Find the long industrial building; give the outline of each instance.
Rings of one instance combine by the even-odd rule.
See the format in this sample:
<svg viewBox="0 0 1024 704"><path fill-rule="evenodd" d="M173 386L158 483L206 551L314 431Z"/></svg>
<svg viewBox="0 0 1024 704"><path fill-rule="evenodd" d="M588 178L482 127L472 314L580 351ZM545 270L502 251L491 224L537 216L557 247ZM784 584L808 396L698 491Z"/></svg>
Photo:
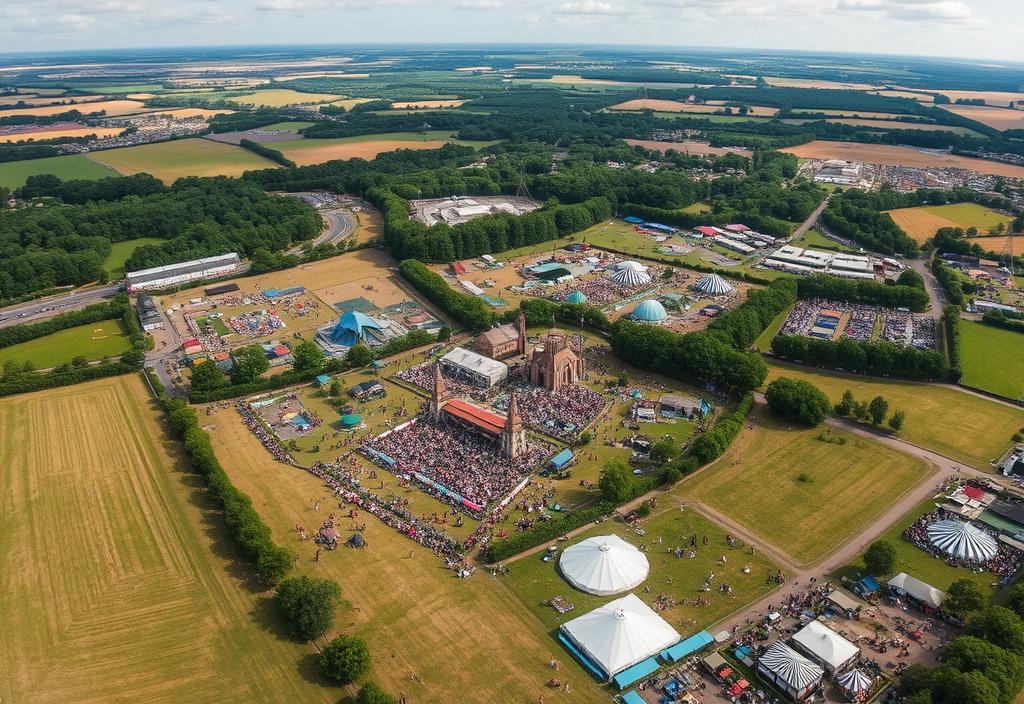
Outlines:
<svg viewBox="0 0 1024 704"><path fill-rule="evenodd" d="M241 263L237 252L131 272L125 275L128 291L159 288L200 280L209 279L224 276L236 270Z"/></svg>
<svg viewBox="0 0 1024 704"><path fill-rule="evenodd" d="M804 249L790 245L785 245L767 256L763 262L764 266L798 274L825 273L840 277L862 279L874 279L876 275L876 263L871 257Z"/></svg>

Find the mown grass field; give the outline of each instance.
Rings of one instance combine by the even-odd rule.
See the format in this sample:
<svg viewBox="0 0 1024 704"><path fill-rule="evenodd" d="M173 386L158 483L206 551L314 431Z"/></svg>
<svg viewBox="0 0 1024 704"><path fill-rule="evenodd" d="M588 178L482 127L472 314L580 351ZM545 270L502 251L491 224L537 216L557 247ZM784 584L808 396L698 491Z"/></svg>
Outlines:
<svg viewBox="0 0 1024 704"><path fill-rule="evenodd" d="M243 105L250 105L258 107L283 107L291 105L321 103L337 100L342 96L324 93L307 93L284 88L271 88L271 89L256 90L254 94L228 98L227 101Z"/></svg>
<svg viewBox="0 0 1024 704"><path fill-rule="evenodd" d="M961 354L964 374L961 383L1015 400L1024 396L1024 334L971 321L963 320L961 324Z"/></svg>
<svg viewBox="0 0 1024 704"><path fill-rule="evenodd" d="M835 403L848 388L858 400L869 400L879 394L889 400L890 412L901 409L906 415L906 420L900 436L908 441L983 470L990 469L989 461L1002 455L1009 445L1013 434L1024 425L1024 410L943 386L849 375L782 363L774 360L766 360L769 367L769 381L780 376L801 378L817 386Z"/></svg>
<svg viewBox="0 0 1024 704"><path fill-rule="evenodd" d="M709 505L801 563L813 563L843 542L928 474L925 462L868 440L835 430L795 428L791 423L773 417L766 407L757 407L753 429L745 429L720 461L683 483L676 492ZM823 434L833 442L818 439Z"/></svg>
<svg viewBox="0 0 1024 704"><path fill-rule="evenodd" d="M147 173L169 184L180 178L190 176L240 176L244 171L278 167L276 163L237 146L198 138L191 138L102 151L93 153L88 157L96 162L107 165L123 175Z"/></svg>
<svg viewBox="0 0 1024 704"><path fill-rule="evenodd" d="M905 572L945 592L953 582L962 579L967 579L978 584L987 595L995 591L993 583L998 581L997 576L987 572L975 573L968 569L950 566L942 560L934 558L911 543L902 538L902 532L920 517L935 508L936 500L928 499L921 503L887 530L879 539L888 542L896 549L896 566L893 574ZM852 563L836 571L836 577L843 576L856 580L866 572L862 552Z"/></svg>
<svg viewBox="0 0 1024 704"><path fill-rule="evenodd" d="M157 238L144 237L112 243L111 253L108 255L103 264L103 269L110 273L114 278L121 276L125 273L124 264L137 247L148 244L158 244L164 241Z"/></svg>
<svg viewBox="0 0 1024 704"><path fill-rule="evenodd" d="M1005 225L1012 221L1012 217L992 210L976 203L958 203L936 206L923 206L887 211L896 224L916 241L920 243L933 236L938 229L944 227L958 227L962 229L974 227L984 234L1001 223Z"/></svg>
<svg viewBox="0 0 1024 704"><path fill-rule="evenodd" d="M681 511L672 507L639 522L646 535L639 536L633 528L618 520L604 522L573 537L571 541L559 544L559 551L590 537L615 534L647 553L650 571L644 585L632 591L652 607L660 594L667 594L680 603L659 613L684 637L713 624L769 592L775 586L766 579L780 568L761 554L750 555L747 546L740 541L734 548L728 548L725 530L689 508ZM543 551L520 558L509 565L510 573L505 582L520 599L524 608L530 610L554 633L558 626L620 596L595 596L576 590L562 576L557 567L557 559L547 562L542 561ZM563 615L543 603L560 594L575 605L575 609ZM688 548L693 535L697 537L696 557L677 558L671 551L678 547ZM708 574L715 573L714 590L702 593L701 588ZM724 582L733 588L732 593L727 594L717 591L718 585ZM711 601L706 605L694 605L693 600L703 596ZM709 546L703 546L703 536L708 536ZM728 559L724 565L718 562L723 555ZM749 575L742 572L744 567L750 567Z"/></svg>
<svg viewBox="0 0 1024 704"><path fill-rule="evenodd" d="M83 155L75 154L55 157L0 163L0 185L14 189L23 186L29 176L48 174L52 174L64 180L92 180L120 175L108 166L96 162Z"/></svg>
<svg viewBox="0 0 1024 704"><path fill-rule="evenodd" d="M345 160L354 158L373 159L379 154L400 149L435 149L451 143L479 148L490 145L496 142L457 140L452 133L443 131L433 131L421 133L410 132L400 133L391 133L332 139L299 139L273 143L273 148L279 151L299 165L308 165L322 163L333 160Z"/></svg>
<svg viewBox="0 0 1024 704"><path fill-rule="evenodd" d="M0 348L0 367L10 359L22 363L29 361L38 369L50 368L71 361L80 355L90 361L119 356L129 349L130 344L120 320L106 320L99 322L67 329L27 342Z"/></svg>
<svg viewBox="0 0 1024 704"><path fill-rule="evenodd" d="M32 704L62 701L95 704L114 702L337 702L342 690L323 684L316 673L312 648L277 636L280 627L266 592L257 591L228 539L199 479L185 470L157 417L140 377L132 375L0 400L0 451L6 459L0 478L0 559L6 567L0 574L0 646L4 654L0 700Z"/></svg>
<svg viewBox="0 0 1024 704"><path fill-rule="evenodd" d="M275 539L300 554L296 573L336 579L350 608L340 612L335 631L365 636L375 659L371 676L392 692L404 692L410 702L509 703L536 702L541 694L546 702L606 702L608 695L583 669L568 662L566 652L548 636L546 626L507 589L484 572L460 581L429 551L416 545L371 516L361 514L357 522L366 524L366 550L344 548L322 554L320 563L313 561L314 545L300 541L295 524L316 529L335 505L326 499L319 513L312 511L313 502L329 495L318 479L300 470L276 463L231 410L219 410L210 416L200 416L211 427L216 453L235 484L250 497L271 528ZM570 694L544 687L553 674L548 663L552 657L564 661L558 678L571 684ZM342 518L340 525L344 539L349 535L353 522Z"/></svg>

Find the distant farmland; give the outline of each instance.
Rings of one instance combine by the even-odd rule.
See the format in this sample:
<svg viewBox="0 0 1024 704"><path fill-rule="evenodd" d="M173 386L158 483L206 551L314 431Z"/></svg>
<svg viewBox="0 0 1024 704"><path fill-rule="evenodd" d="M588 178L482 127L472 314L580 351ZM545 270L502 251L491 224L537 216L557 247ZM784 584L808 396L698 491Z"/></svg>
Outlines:
<svg viewBox="0 0 1024 704"><path fill-rule="evenodd" d="M131 100L118 100L96 101L91 100L86 102L14 109L3 111L3 117L26 116L49 116L74 110L78 110L84 114L103 111L110 117L120 116L149 111L142 102Z"/></svg>
<svg viewBox="0 0 1024 704"><path fill-rule="evenodd" d="M83 155L77 154L37 159L0 163L0 185L14 189L23 185L29 176L45 174L52 174L64 180L90 180L119 175L116 171L108 166L96 162Z"/></svg>
<svg viewBox="0 0 1024 704"><path fill-rule="evenodd" d="M936 230L945 227L956 227L964 229L975 227L981 232L986 232L1001 223L1009 223L1012 217L989 209L975 203L959 203L939 206L924 206L887 211L896 224L917 242L921 243L935 234Z"/></svg>
<svg viewBox="0 0 1024 704"><path fill-rule="evenodd" d="M673 142L666 142L651 140L626 139L625 141L632 146L639 146L649 150L664 152L671 150L681 153L685 153L697 155L721 155L733 153L747 156L751 154L750 150L737 147L730 148L716 147L704 142L693 141Z"/></svg>
<svg viewBox="0 0 1024 704"><path fill-rule="evenodd" d="M701 104L686 103L672 100L646 99L634 99L608 107L609 110L620 111L629 111L652 110L658 112L673 112L703 114L722 113L726 108L725 101L717 101ZM747 116L768 117L774 116L778 112L777 108L761 106L748 106ZM738 114L738 108L732 107L732 114Z"/></svg>
<svg viewBox="0 0 1024 704"><path fill-rule="evenodd" d="M435 149L450 143L462 144L478 148L494 142L474 142L455 139L451 133L442 132L413 133L393 133L334 139L300 139L274 143L273 147L301 166L322 163L333 160L345 160L355 158L374 159L378 154L399 149Z"/></svg>
<svg viewBox="0 0 1024 704"><path fill-rule="evenodd" d="M914 167L953 167L971 170L981 173L1019 178L1024 178L1024 167L981 159L951 155L939 155L920 151L910 147L816 140L809 143L779 150L802 158L817 159L834 159L851 160L877 164Z"/></svg>
<svg viewBox="0 0 1024 704"><path fill-rule="evenodd" d="M945 110L966 118L971 119L998 130L1019 129L1024 129L1024 109L1012 109L994 106L980 106L951 104L939 106Z"/></svg>
<svg viewBox="0 0 1024 704"><path fill-rule="evenodd" d="M90 154L91 159L115 169L122 174L148 173L168 183L187 176L240 176L244 171L267 168L276 168L278 164L242 148L209 140L192 138L102 151Z"/></svg>

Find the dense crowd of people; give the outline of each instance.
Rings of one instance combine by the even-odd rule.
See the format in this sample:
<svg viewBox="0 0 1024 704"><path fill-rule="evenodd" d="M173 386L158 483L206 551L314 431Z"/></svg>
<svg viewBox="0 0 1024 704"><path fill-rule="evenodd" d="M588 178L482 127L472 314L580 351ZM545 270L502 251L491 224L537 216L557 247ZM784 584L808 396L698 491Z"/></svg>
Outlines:
<svg viewBox="0 0 1024 704"><path fill-rule="evenodd" d="M359 449L368 457L379 462L379 455L383 454L395 461L395 468L388 467L386 462L381 464L401 475L417 472L475 504L486 506L507 496L511 489L537 465L549 450L545 446L528 444L525 452L514 460L508 460L500 455L495 441L477 432L452 425L439 425L423 419L400 430L364 440ZM440 499L461 506L455 499L442 492L436 492Z"/></svg>
<svg viewBox="0 0 1024 704"><path fill-rule="evenodd" d="M250 338L258 338L271 335L276 331L286 327L285 323L275 314L265 309L260 309L229 317L227 323L233 332L237 333Z"/></svg>
<svg viewBox="0 0 1024 704"><path fill-rule="evenodd" d="M294 464L294 460L283 447L275 435L266 428L263 422L253 411L247 402L239 400L236 404L236 408L242 419L244 425L259 439L261 443L276 460L288 464Z"/></svg>
<svg viewBox="0 0 1024 704"><path fill-rule="evenodd" d="M928 315L916 314L875 306L820 299L805 299L797 302L779 331L783 335L811 335L811 331L822 318L824 312L836 313L840 318L847 314L847 323L838 325L839 336L862 341L871 341L874 335L876 324L880 321L879 339L920 349L935 349L935 320Z"/></svg>
<svg viewBox="0 0 1024 704"><path fill-rule="evenodd" d="M399 379L432 393L434 384L436 362L429 361L398 371L394 376ZM472 385L464 381L453 378L450 374L443 372L445 385L450 394L454 396L467 396L479 391L478 387Z"/></svg>
<svg viewBox="0 0 1024 704"><path fill-rule="evenodd" d="M926 531L932 523L942 520L963 520L961 517L939 508L920 517L904 531L903 537L935 558L943 560L951 566L968 568L976 572L988 571L1007 579L1015 575L1024 563L1024 553L998 540L998 534L979 522L972 522L972 525L996 538L997 554L990 560L979 562L954 557L932 544Z"/></svg>
<svg viewBox="0 0 1024 704"><path fill-rule="evenodd" d="M603 395L582 385L569 384L556 391L551 391L541 387L523 385L516 388L516 395L520 411L526 425L546 434L568 441L572 440L597 417L607 401ZM509 403L509 394L501 394L492 405L499 413L506 413Z"/></svg>

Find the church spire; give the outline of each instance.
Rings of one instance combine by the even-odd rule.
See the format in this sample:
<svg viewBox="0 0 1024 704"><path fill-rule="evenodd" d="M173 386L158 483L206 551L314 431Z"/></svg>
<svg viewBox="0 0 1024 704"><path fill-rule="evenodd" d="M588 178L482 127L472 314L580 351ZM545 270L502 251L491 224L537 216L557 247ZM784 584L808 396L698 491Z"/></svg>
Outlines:
<svg viewBox="0 0 1024 704"><path fill-rule="evenodd" d="M439 420L444 403L448 400L449 396L448 391L443 379L441 372L440 364L435 364L435 371L433 391L429 407L431 418L435 421Z"/></svg>

